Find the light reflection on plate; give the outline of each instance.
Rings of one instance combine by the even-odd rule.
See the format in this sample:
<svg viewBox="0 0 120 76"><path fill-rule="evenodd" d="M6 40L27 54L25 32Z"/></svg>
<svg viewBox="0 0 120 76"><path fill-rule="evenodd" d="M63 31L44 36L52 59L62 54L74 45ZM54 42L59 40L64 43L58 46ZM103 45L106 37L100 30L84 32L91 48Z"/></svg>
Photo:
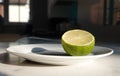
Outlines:
<svg viewBox="0 0 120 76"><path fill-rule="evenodd" d="M12 46L8 48L7 49L8 52L10 53L24 58L35 62L48 64L59 65L70 65L77 64L81 63L86 62L97 59L97 58L101 58L112 54L113 52L113 50L109 48L105 47L97 46L96 45L93 51L90 55L84 56L70 56L66 54L61 45L62 44L30 44L26 45L22 45Z"/></svg>

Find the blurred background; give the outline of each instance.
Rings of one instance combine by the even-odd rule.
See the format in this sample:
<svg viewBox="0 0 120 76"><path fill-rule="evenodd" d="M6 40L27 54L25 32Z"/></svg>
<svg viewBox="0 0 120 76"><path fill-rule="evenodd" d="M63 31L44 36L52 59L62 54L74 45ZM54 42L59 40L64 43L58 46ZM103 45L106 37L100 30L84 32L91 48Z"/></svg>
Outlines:
<svg viewBox="0 0 120 76"><path fill-rule="evenodd" d="M72 29L83 29L88 31L95 35L97 41L104 41L119 42L120 40L120 0L75 0L0 0L0 41L14 41L20 38L25 37L32 36L41 37L54 38L58 38L60 39L62 34L66 31Z"/></svg>

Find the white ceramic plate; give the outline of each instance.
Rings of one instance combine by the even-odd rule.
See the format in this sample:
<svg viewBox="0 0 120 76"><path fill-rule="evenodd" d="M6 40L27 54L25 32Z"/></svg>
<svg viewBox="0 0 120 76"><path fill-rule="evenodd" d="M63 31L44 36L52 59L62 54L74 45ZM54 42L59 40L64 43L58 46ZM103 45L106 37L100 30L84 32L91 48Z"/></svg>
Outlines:
<svg viewBox="0 0 120 76"><path fill-rule="evenodd" d="M113 53L113 50L109 48L97 46L96 45L93 51L90 55L84 56L70 56L66 54L61 45L62 44L29 44L27 45L22 45L12 46L8 48L7 49L8 52L15 55L22 57L26 59L40 63L50 64L57 65L67 65L76 64L84 62L87 62L91 60L95 60L95 59L107 56Z"/></svg>

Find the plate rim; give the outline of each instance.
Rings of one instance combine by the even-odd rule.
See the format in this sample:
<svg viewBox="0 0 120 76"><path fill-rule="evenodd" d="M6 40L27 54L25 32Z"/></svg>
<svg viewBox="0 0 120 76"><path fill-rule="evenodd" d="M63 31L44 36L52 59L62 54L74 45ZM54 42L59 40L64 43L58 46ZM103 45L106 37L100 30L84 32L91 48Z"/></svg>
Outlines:
<svg viewBox="0 0 120 76"><path fill-rule="evenodd" d="M103 56L101 57L107 56L113 54L114 50L113 52L113 49L107 47L101 46L95 46L96 48L99 47L104 48L109 50L109 52L104 54L95 55L91 55L79 56L62 56L50 55L36 54L31 52L29 53L23 53L15 51L13 51L9 50L13 47L26 46L27 46L31 45L29 46L34 45L42 45L40 44L29 44L25 45L21 45L11 46L6 49L6 50L9 54L10 53L14 54L12 53L16 54L14 53L25 54L32 55L41 56L53 58L55 57L60 58L90 58L95 57L99 57Z"/></svg>
<svg viewBox="0 0 120 76"><path fill-rule="evenodd" d="M17 47L15 46L10 46L12 47L8 47L6 50L7 52L15 55L26 59L34 62L46 64L59 65L72 65L86 62L96 60L96 59L104 57L109 55L113 53L113 49L105 47L104 48L108 49L111 51L109 53L105 54L95 55L81 56L73 56L75 57L71 56L61 56L47 55L38 54L32 53L22 53L18 52L20 53L17 52L17 53L14 51L10 51L9 48L13 47ZM28 44L27 46L30 45L41 45L39 44ZM19 46L25 46L27 45L16 45ZM94 46L97 47L101 47L103 46Z"/></svg>

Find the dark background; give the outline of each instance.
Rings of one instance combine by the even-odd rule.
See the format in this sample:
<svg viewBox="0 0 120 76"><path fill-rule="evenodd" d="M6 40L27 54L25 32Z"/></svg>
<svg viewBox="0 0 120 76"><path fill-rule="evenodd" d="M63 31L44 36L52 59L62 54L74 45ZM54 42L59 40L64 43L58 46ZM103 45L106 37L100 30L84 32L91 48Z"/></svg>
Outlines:
<svg viewBox="0 0 120 76"><path fill-rule="evenodd" d="M105 41L116 42L120 42L120 2L119 0L79 0L30 0L30 18L28 23L20 23L20 22L12 24L10 23L5 24L1 24L0 28L1 34L5 33L9 33L16 34L16 33L21 36L35 36L39 37L56 38L61 38L61 36L65 31L73 29L83 29L88 31L95 35L97 41ZM24 6L25 0L20 0ZM7 6L7 1L9 0L4 0L5 2L5 6ZM8 16L5 16L5 22L7 17ZM7 11L6 8L3 10ZM17 3L13 1L12 3ZM6 12L5 15L7 14Z"/></svg>
<svg viewBox="0 0 120 76"><path fill-rule="evenodd" d="M46 1L48 0L41 1L43 0L31 0L31 5L32 16L31 20L33 25L33 35L38 36L54 37L58 38L56 37L60 38L61 35L66 31L72 29L82 29L86 30L90 32L94 35L95 35L97 41L104 41L119 42L120 40L120 28L119 24L117 24L119 21L119 16L115 16L116 14L117 13L113 11L117 11L119 13L119 2L116 0L89 0L91 1L85 0L69 0L71 1L65 0L54 0L48 1L50 2L46 4ZM69 14L70 12L74 12L70 14ZM72 10L67 10L70 9ZM76 3L77 1L77 5ZM49 11L49 15L48 13ZM78 6L75 6L76 5ZM75 9L76 8L78 9ZM117 7L117 10L116 9Z"/></svg>

